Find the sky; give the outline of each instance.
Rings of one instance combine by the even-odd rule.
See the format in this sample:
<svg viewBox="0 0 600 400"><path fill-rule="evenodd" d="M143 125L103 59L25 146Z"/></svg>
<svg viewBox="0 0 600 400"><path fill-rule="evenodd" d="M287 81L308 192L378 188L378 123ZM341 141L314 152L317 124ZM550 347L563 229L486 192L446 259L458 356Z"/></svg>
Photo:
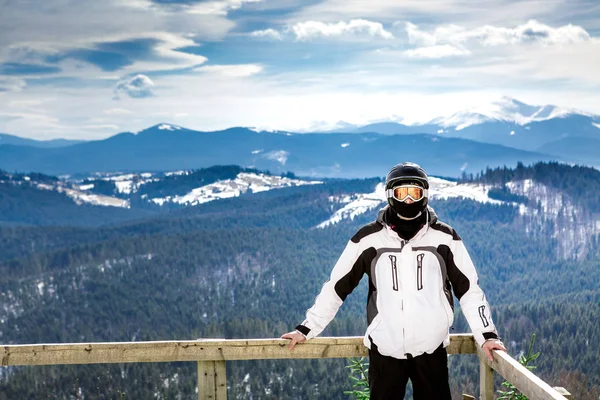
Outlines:
<svg viewBox="0 0 600 400"><path fill-rule="evenodd" d="M137 132L163 121L204 132L237 126L296 131L324 130L338 126L341 121L358 125L382 121L418 123L496 101L504 95L535 105L553 104L600 115L600 3L596 0L245 0L0 0L0 132L42 140L60 138L88 140L102 139L124 131Z"/></svg>

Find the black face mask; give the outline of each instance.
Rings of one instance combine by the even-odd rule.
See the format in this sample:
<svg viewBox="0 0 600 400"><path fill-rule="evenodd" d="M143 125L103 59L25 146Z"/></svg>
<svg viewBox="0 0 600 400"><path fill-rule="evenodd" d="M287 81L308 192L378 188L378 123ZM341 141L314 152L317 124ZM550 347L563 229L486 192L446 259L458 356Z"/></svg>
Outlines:
<svg viewBox="0 0 600 400"><path fill-rule="evenodd" d="M393 205L393 210L397 212L401 217L408 219L413 219L417 217L420 213L424 211L423 200L410 204L407 204L403 202L395 201Z"/></svg>
<svg viewBox="0 0 600 400"><path fill-rule="evenodd" d="M408 220L401 219L396 212L390 206L386 211L384 216L384 220L401 238L405 240L409 240L414 237L417 233L427 221L427 211L423 212L420 216L414 219Z"/></svg>

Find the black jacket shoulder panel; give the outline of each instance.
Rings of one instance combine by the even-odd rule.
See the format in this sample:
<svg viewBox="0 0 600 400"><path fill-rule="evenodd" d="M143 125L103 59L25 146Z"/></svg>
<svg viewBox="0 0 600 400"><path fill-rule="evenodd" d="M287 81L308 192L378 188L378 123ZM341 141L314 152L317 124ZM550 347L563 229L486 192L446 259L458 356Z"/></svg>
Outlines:
<svg viewBox="0 0 600 400"><path fill-rule="evenodd" d="M462 240L460 236L458 234L452 227L447 224L438 220L433 223L430 226L432 229L440 231L452 236L452 239L458 241Z"/></svg>
<svg viewBox="0 0 600 400"><path fill-rule="evenodd" d="M362 227L351 239L351 241L355 243L359 243L363 238L374 233L378 232L383 229L383 225L379 222L375 221L373 222L368 224Z"/></svg>

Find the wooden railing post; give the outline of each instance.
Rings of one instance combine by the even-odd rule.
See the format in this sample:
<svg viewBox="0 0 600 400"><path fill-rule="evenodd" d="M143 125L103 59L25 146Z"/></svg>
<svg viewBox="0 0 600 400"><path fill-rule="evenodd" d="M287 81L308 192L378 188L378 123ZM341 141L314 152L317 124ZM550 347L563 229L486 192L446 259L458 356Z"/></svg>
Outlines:
<svg viewBox="0 0 600 400"><path fill-rule="evenodd" d="M482 359L480 359L480 400L494 400L494 370Z"/></svg>
<svg viewBox="0 0 600 400"><path fill-rule="evenodd" d="M226 400L227 393L226 380L226 361L198 361L198 400Z"/></svg>

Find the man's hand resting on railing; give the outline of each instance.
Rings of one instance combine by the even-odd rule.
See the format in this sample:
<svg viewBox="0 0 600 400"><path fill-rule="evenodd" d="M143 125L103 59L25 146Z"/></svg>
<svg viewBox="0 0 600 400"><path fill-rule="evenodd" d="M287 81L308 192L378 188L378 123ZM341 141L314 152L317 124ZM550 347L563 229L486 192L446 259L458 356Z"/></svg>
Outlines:
<svg viewBox="0 0 600 400"><path fill-rule="evenodd" d="M291 339L291 342L288 349L292 350L297 343L301 343L305 341L306 341L306 337L300 332L296 330L285 334L280 337L283 339Z"/></svg>
<svg viewBox="0 0 600 400"><path fill-rule="evenodd" d="M500 340L492 339L484 342L482 346L482 348L487 357L490 361L494 361L493 356L493 350L496 350L507 351L503 344Z"/></svg>

